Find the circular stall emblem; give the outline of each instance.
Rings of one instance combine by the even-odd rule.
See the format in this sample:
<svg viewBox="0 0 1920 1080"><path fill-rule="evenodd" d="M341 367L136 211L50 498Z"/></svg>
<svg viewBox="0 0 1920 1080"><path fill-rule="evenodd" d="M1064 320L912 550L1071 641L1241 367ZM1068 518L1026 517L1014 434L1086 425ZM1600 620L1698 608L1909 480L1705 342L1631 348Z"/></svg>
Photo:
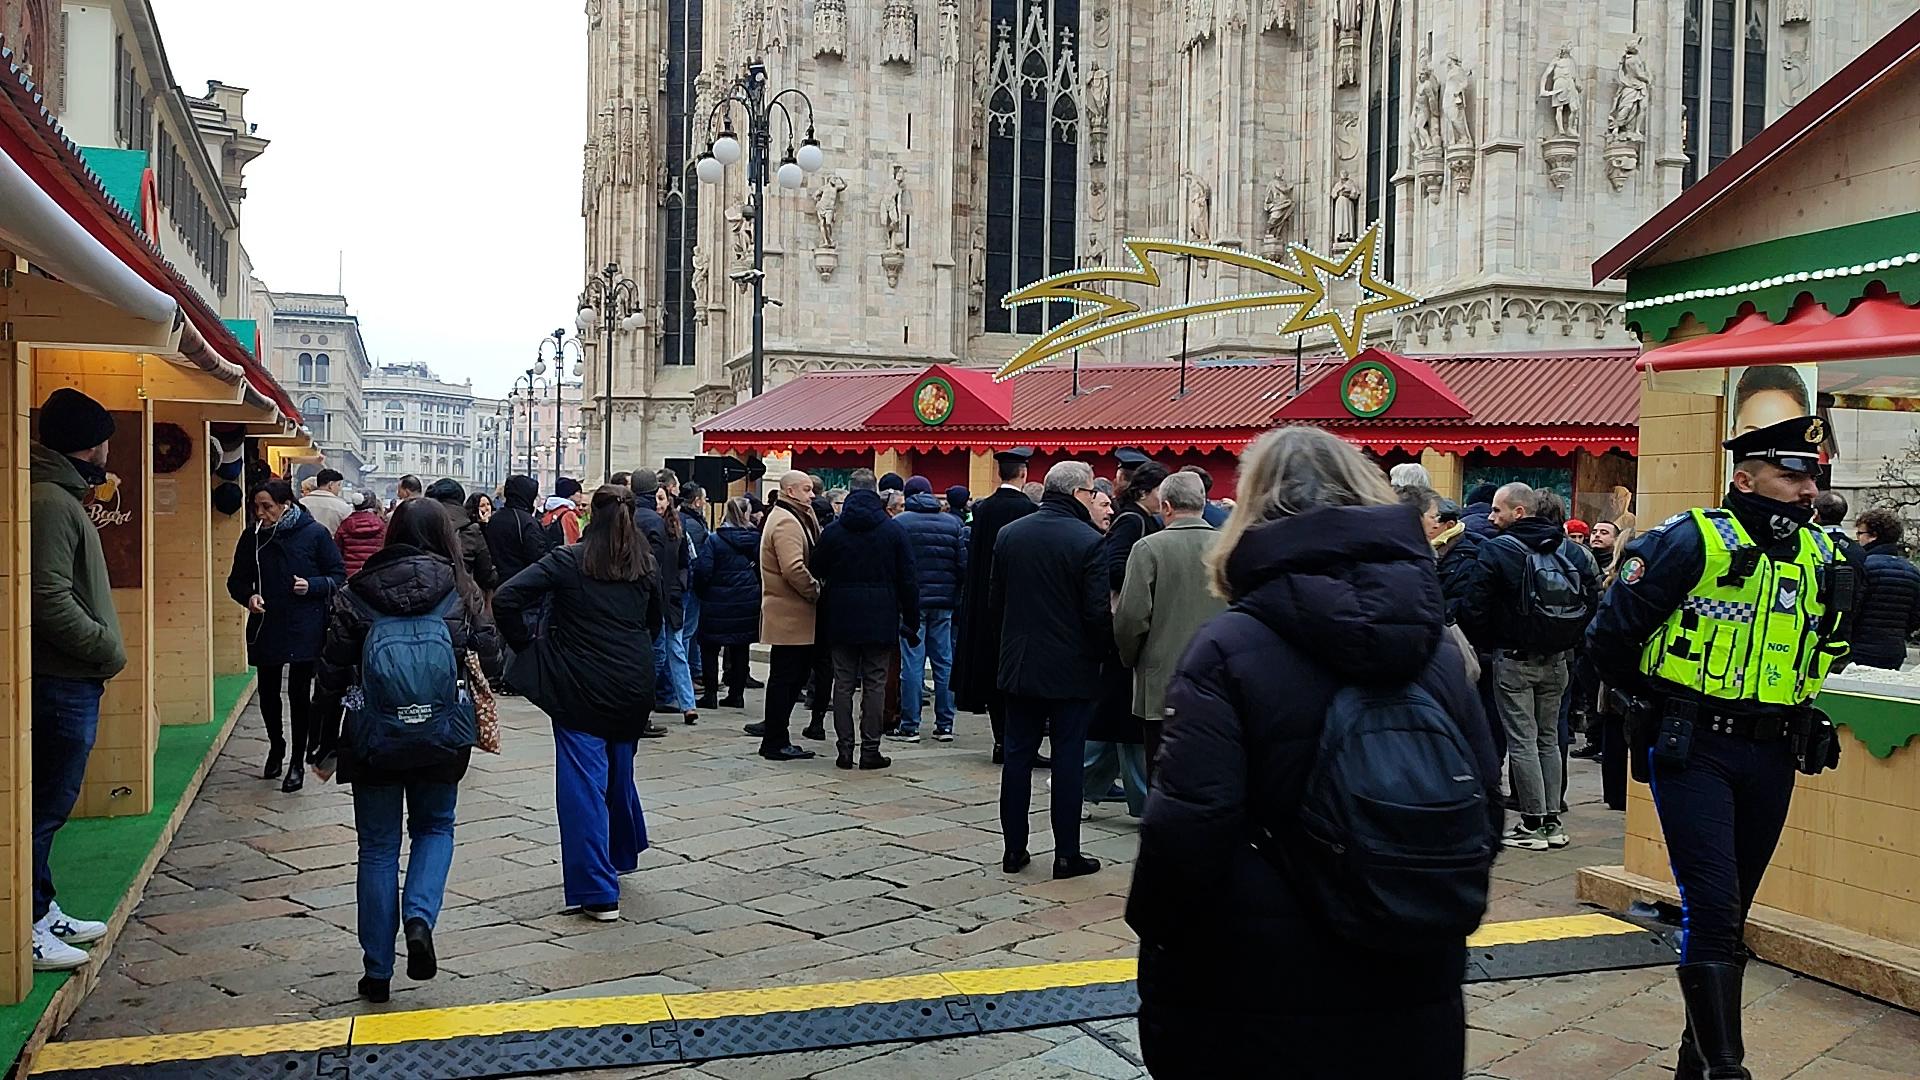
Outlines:
<svg viewBox="0 0 1920 1080"><path fill-rule="evenodd" d="M947 379L937 376L929 376L916 387L913 399L913 408L916 418L925 425L936 426L945 422L952 414L955 404L955 392Z"/></svg>
<svg viewBox="0 0 1920 1080"><path fill-rule="evenodd" d="M1393 372L1381 363L1370 361L1353 366L1343 378L1341 385L1341 401L1349 412L1358 418L1371 418L1381 415L1391 407L1397 390Z"/></svg>

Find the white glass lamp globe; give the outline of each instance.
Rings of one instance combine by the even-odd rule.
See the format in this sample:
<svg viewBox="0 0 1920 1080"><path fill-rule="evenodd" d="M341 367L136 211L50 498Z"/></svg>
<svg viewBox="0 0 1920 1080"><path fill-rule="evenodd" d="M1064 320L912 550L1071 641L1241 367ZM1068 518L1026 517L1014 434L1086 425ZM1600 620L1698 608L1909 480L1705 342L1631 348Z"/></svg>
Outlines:
<svg viewBox="0 0 1920 1080"><path fill-rule="evenodd" d="M644 324L644 318L640 313L636 312L624 317L621 321L622 328L630 332L640 329Z"/></svg>
<svg viewBox="0 0 1920 1080"><path fill-rule="evenodd" d="M590 307L582 307L577 314L576 322L579 329L584 332L591 329L596 317L596 312Z"/></svg>
<svg viewBox="0 0 1920 1080"><path fill-rule="evenodd" d="M544 375L548 367L543 359L535 364L534 369L534 375Z"/></svg>
<svg viewBox="0 0 1920 1080"><path fill-rule="evenodd" d="M824 153L816 140L808 139L801 144L796 156L796 160L800 168L805 172L810 174L819 170L824 164Z"/></svg>
<svg viewBox="0 0 1920 1080"><path fill-rule="evenodd" d="M803 185L805 174L799 165L794 160L789 160L782 163L776 171L776 179L779 186L784 189L791 190L798 189Z"/></svg>
<svg viewBox="0 0 1920 1080"><path fill-rule="evenodd" d="M723 165L712 153L701 155L696 164L695 171L700 182L708 184L715 184L720 181L723 173Z"/></svg>
<svg viewBox="0 0 1920 1080"><path fill-rule="evenodd" d="M724 166L737 163L742 158L742 146L738 139L730 130L722 133L713 144L712 149L713 156Z"/></svg>

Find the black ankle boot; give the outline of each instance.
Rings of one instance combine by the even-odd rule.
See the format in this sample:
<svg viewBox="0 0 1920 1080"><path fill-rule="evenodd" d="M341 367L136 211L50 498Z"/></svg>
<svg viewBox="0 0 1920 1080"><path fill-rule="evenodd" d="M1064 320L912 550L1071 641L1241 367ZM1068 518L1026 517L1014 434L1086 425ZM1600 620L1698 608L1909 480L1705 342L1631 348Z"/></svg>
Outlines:
<svg viewBox="0 0 1920 1080"><path fill-rule="evenodd" d="M304 782L304 765L297 759L289 763L281 787L282 793L293 793L302 790Z"/></svg>
<svg viewBox="0 0 1920 1080"><path fill-rule="evenodd" d="M270 743L269 755L263 769L262 778L270 780L278 778L282 775L283 767L283 761L286 755L286 746L283 740L275 740Z"/></svg>
<svg viewBox="0 0 1920 1080"><path fill-rule="evenodd" d="M729 709L744 709L745 705L743 692L737 689L732 691L720 701L717 707Z"/></svg>
<svg viewBox="0 0 1920 1080"><path fill-rule="evenodd" d="M1679 965L1678 972L1691 1032L1704 1068L1702 1075L1710 1080L1751 1080L1751 1073L1744 1068L1744 1048L1741 1029L1742 966L1731 963L1702 962ZM1683 1069L1685 1065L1685 1049L1683 1045Z"/></svg>
<svg viewBox="0 0 1920 1080"><path fill-rule="evenodd" d="M720 707L716 693L710 689L698 699L696 706L699 710L714 711Z"/></svg>
<svg viewBox="0 0 1920 1080"><path fill-rule="evenodd" d="M409 978L415 981L431 980L437 973L437 959L434 947L431 928L424 919L415 918L407 921L404 928L404 937L408 953L407 972Z"/></svg>
<svg viewBox="0 0 1920 1080"><path fill-rule="evenodd" d="M368 1002L377 1004L389 1002L390 997L390 979L377 979L364 975L358 982L358 991L360 996Z"/></svg>

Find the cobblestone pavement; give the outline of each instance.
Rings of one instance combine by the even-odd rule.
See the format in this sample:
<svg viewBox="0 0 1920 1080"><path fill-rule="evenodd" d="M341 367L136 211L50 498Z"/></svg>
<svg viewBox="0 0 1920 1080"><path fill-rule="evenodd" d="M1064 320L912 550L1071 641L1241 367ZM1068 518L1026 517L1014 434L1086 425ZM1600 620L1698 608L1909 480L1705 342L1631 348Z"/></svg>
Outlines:
<svg viewBox="0 0 1920 1080"><path fill-rule="evenodd" d="M1034 866L1014 877L998 871L997 779L982 718L962 716L956 743L888 744L895 766L883 772L840 772L828 755L794 766L761 762L738 726L759 714L756 694L751 714L725 710L642 746L635 768L654 846L624 883L622 922L603 925L561 915L550 734L544 716L517 698L504 703L505 754L478 755L462 789L455 861L437 934L441 977L422 985L396 978L391 1006L367 1006L355 997L354 842L348 793L328 784L287 796L257 775L266 750L256 710L245 715L66 1038L125 1036L540 997L734 988L1133 955L1135 939L1121 918L1138 831L1116 803L1082 826L1085 849L1108 864L1096 876L1050 881L1045 782L1035 783ZM1469 987L1472 1068L1504 1080L1664 1077L1683 1018L1670 971L1604 973ZM981 1076L1044 1080L1143 1076L1131 1020L1012 1034L591 1074L603 1078L895 1077L919 1080ZM1761 964L1749 973L1748 1039L1756 1076L1876 1080L1913 1076L1920 1056L1920 1018ZM1576 913L1571 876L1580 865L1618 860L1621 818L1597 805L1597 767L1576 762L1570 849L1502 857L1490 920Z"/></svg>

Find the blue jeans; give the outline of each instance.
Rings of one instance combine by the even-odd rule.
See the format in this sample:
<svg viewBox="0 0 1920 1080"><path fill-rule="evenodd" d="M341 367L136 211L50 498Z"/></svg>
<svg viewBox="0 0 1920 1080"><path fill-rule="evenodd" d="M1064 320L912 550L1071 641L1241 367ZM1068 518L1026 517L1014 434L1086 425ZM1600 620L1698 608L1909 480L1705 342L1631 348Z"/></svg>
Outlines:
<svg viewBox="0 0 1920 1080"><path fill-rule="evenodd" d="M685 615L680 633L679 650L687 676L687 704L682 707L687 710L694 708L694 699L692 689L692 677L695 667L701 664L703 655L697 633L700 622L701 604L697 595L689 588L685 600Z"/></svg>
<svg viewBox="0 0 1920 1080"><path fill-rule="evenodd" d="M908 734L918 733L923 695L923 673L928 659L932 662L935 688L934 711L936 731L950 734L954 729L955 707L951 685L953 657L953 610L922 610L920 614L921 643L910 647L903 636L901 643L901 733Z"/></svg>
<svg viewBox="0 0 1920 1080"><path fill-rule="evenodd" d="M422 919L431 927L437 922L453 853L457 784L408 781L404 784L353 783L355 826L358 837L357 922L366 976L376 979L392 978L396 936L403 921ZM411 840L408 868L402 896L398 872L403 800L406 808L406 827Z"/></svg>
<svg viewBox="0 0 1920 1080"><path fill-rule="evenodd" d="M1115 779L1121 780L1130 816L1137 818L1143 814L1148 787L1146 772L1145 748L1142 744L1105 742L1089 740L1085 743L1083 785L1087 803L1096 803L1103 800Z"/></svg>
<svg viewBox="0 0 1920 1080"><path fill-rule="evenodd" d="M555 724L556 762L556 808L561 837L564 901L568 907L619 902L618 875L637 870L639 853L649 847L643 814L633 779L634 741L617 743Z"/></svg>
<svg viewBox="0 0 1920 1080"><path fill-rule="evenodd" d="M653 643L656 669L656 693L660 702L673 706L684 712L694 710L695 701L687 652L687 640L681 631L664 625Z"/></svg>
<svg viewBox="0 0 1920 1080"><path fill-rule="evenodd" d="M32 681L32 839L33 879L32 912L35 923L45 916L56 895L47 859L55 835L68 819L80 793L85 770L96 739L104 681L35 675Z"/></svg>

